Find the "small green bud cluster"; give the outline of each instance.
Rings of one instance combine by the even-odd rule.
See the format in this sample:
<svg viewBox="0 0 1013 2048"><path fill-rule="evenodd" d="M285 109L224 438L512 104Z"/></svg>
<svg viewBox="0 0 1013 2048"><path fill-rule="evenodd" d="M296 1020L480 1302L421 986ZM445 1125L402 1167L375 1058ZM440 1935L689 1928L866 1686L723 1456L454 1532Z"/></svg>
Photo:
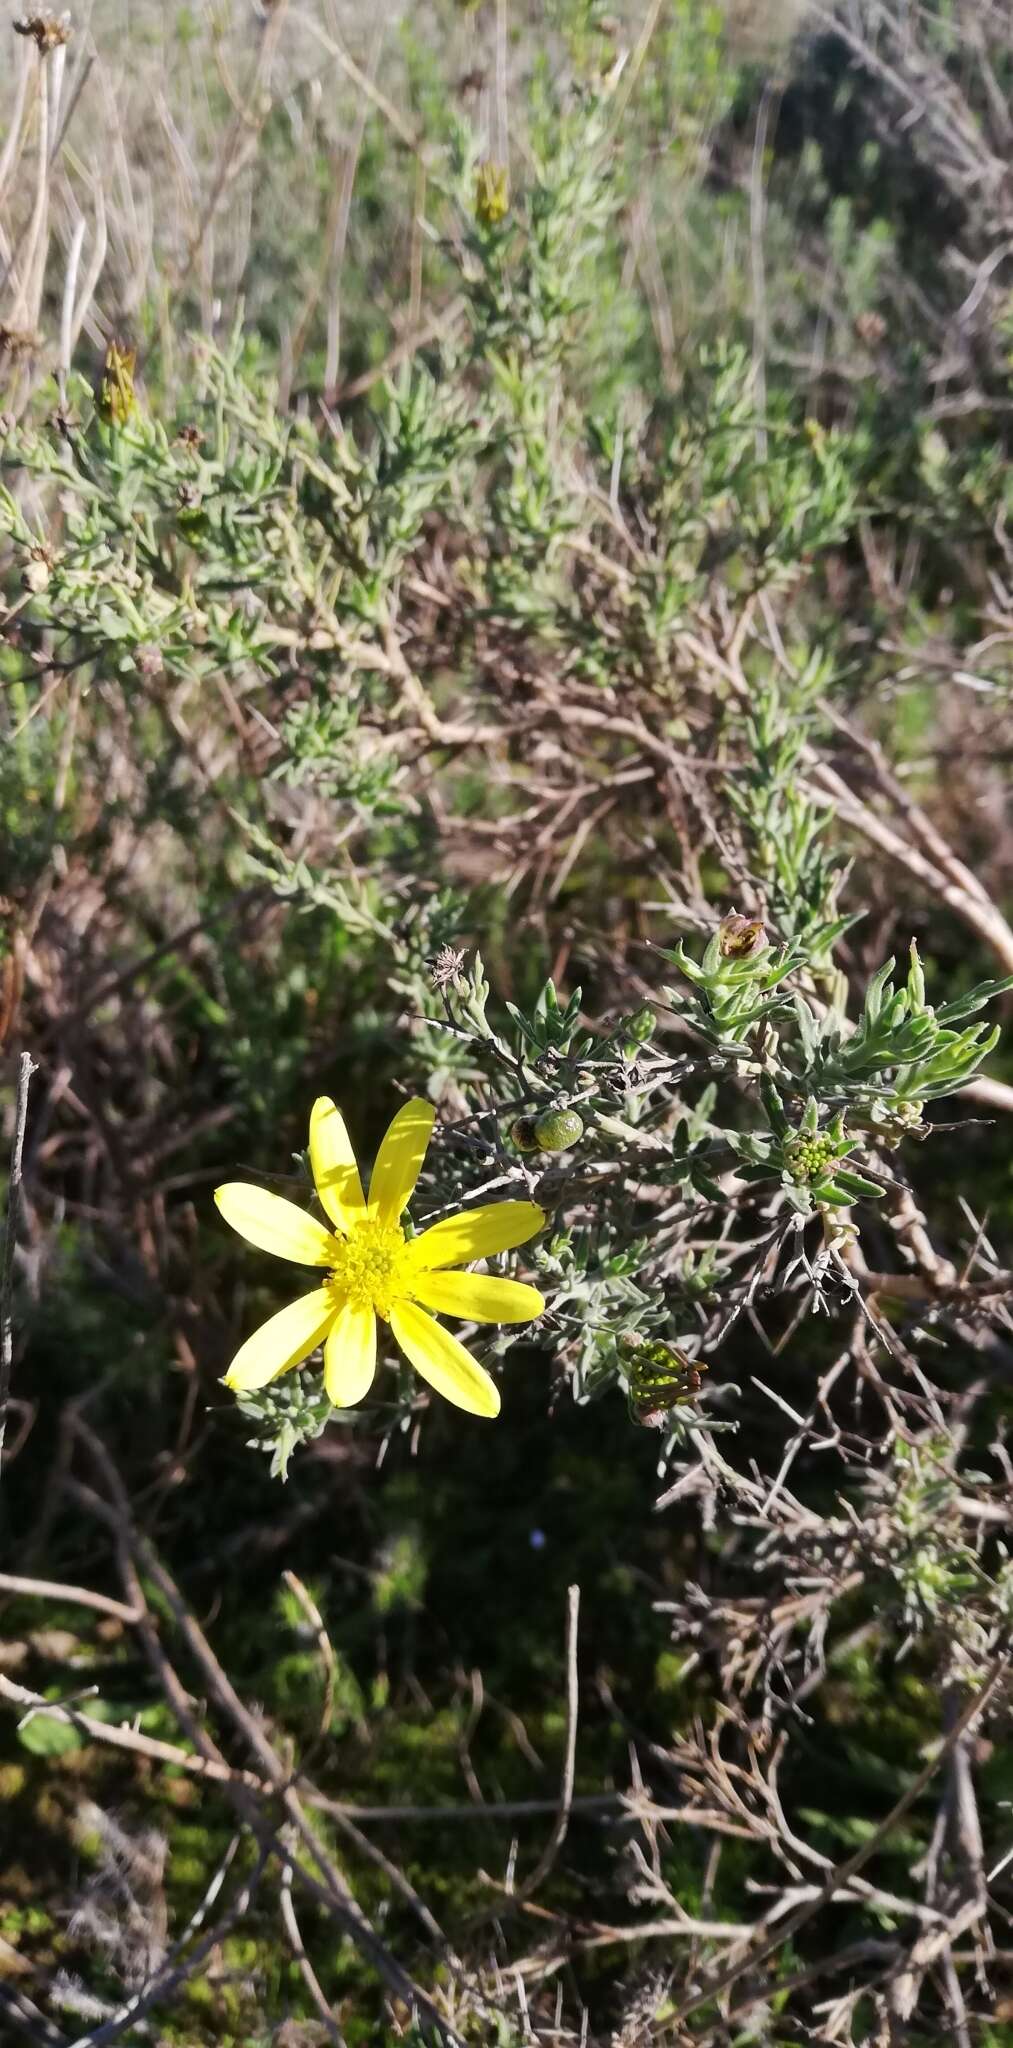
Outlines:
<svg viewBox="0 0 1013 2048"><path fill-rule="evenodd" d="M874 1128L877 1143L889 1150L896 1150L905 1137L915 1132L924 1132L924 1104L921 1100L899 1098L892 1101L880 1098L873 1101L868 1113L868 1121Z"/></svg>
<svg viewBox="0 0 1013 2048"><path fill-rule="evenodd" d="M247 1439L247 1447L270 1455L270 1475L286 1481L291 1457L300 1445L316 1439L336 1417L336 1412L316 1376L298 1370L272 1385L240 1395L238 1405L243 1416L254 1425L254 1435ZM346 1413L341 1419L352 1423L352 1416Z"/></svg>
<svg viewBox="0 0 1013 2048"><path fill-rule="evenodd" d="M820 1180L837 1154L837 1148L833 1139L826 1133L816 1136L799 1133L785 1141L782 1151L785 1168L797 1181L806 1183Z"/></svg>
<svg viewBox="0 0 1013 2048"><path fill-rule="evenodd" d="M666 1415L672 1408L693 1399L700 1391L705 1366L694 1363L677 1347L652 1338L642 1340L633 1335L622 1334L617 1340L616 1349L626 1375L631 1409L635 1420L646 1427L663 1427Z"/></svg>

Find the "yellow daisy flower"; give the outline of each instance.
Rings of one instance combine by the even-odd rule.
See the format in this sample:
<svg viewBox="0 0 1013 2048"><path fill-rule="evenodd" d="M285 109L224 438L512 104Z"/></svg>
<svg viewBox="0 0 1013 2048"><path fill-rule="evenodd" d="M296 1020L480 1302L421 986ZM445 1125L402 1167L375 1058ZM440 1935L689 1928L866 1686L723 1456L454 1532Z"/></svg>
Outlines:
<svg viewBox="0 0 1013 2048"><path fill-rule="evenodd" d="M279 1311L247 1339L234 1358L223 1382L238 1393L260 1388L303 1361L321 1342L324 1347L324 1386L333 1405L344 1408L361 1401L375 1378L378 1317L388 1324L410 1363L437 1392L469 1413L495 1418L501 1406L497 1386L455 1336L435 1321L429 1310L478 1322L520 1323L542 1314L545 1300L533 1286L486 1274L446 1269L517 1247L530 1239L544 1225L544 1212L530 1201L506 1201L456 1213L407 1240L400 1223L421 1171L434 1121L434 1108L418 1098L407 1102L394 1118L379 1148L366 1200L345 1123L334 1103L324 1096L315 1102L310 1119L310 1160L319 1201L334 1227L331 1231L288 1201L249 1183L227 1183L214 1192L224 1220L258 1248L303 1265L327 1269L325 1283Z"/></svg>

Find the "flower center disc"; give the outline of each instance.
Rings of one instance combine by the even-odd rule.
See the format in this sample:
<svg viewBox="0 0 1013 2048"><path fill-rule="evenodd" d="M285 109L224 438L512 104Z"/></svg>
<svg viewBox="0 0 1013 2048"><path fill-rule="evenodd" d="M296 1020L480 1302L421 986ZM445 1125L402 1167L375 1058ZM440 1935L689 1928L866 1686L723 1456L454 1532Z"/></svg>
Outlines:
<svg viewBox="0 0 1013 2048"><path fill-rule="evenodd" d="M406 1240L399 1226L368 1220L355 1226L345 1240L338 1239L330 1283L337 1296L359 1309L370 1307L384 1320L388 1320L394 1302L406 1292Z"/></svg>

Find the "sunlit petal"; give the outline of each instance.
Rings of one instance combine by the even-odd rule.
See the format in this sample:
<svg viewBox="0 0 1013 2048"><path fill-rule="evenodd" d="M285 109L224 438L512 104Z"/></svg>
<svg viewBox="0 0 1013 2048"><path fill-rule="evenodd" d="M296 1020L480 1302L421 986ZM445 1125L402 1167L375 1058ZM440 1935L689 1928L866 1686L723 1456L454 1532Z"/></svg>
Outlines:
<svg viewBox="0 0 1013 2048"><path fill-rule="evenodd" d="M354 1405L364 1397L373 1381L376 1365L376 1318L372 1307L358 1308L346 1303L340 1311L327 1337L324 1354L324 1384L329 1398L334 1406L344 1408Z"/></svg>
<svg viewBox="0 0 1013 2048"><path fill-rule="evenodd" d="M457 1213L432 1225L410 1243L412 1262L428 1270L452 1265L463 1264L514 1248L526 1242L543 1227L545 1214L536 1204L526 1201L505 1201Z"/></svg>
<svg viewBox="0 0 1013 2048"><path fill-rule="evenodd" d="M533 1286L500 1277L466 1272L439 1272L422 1272L412 1284L412 1295L428 1309L478 1322L497 1323L521 1323L539 1316L545 1309L544 1297Z"/></svg>
<svg viewBox="0 0 1013 2048"><path fill-rule="evenodd" d="M251 1184L229 1183L215 1189L215 1201L225 1220L241 1235L260 1249L304 1265L325 1266L332 1264L335 1248L333 1237L324 1227L287 1200Z"/></svg>
<svg viewBox="0 0 1013 2048"><path fill-rule="evenodd" d="M433 1106L416 1097L406 1103L393 1119L381 1144L372 1173L369 1192L370 1209L381 1223L396 1223L409 1201L414 1190L430 1138L435 1115Z"/></svg>
<svg viewBox="0 0 1013 2048"><path fill-rule="evenodd" d="M424 1379L448 1401L472 1414L491 1418L499 1414L501 1400L495 1383L453 1335L436 1323L424 1309L403 1301L394 1307L391 1316L393 1334L410 1362Z"/></svg>
<svg viewBox="0 0 1013 2048"><path fill-rule="evenodd" d="M345 1235L365 1214L365 1203L358 1168L343 1117L332 1100L321 1096L313 1105L310 1121L310 1161L318 1195L325 1212Z"/></svg>
<svg viewBox="0 0 1013 2048"><path fill-rule="evenodd" d="M238 1392L260 1388L299 1363L324 1340L335 1315L335 1306L330 1289L320 1288L289 1304L274 1315L248 1338L232 1361L223 1383Z"/></svg>

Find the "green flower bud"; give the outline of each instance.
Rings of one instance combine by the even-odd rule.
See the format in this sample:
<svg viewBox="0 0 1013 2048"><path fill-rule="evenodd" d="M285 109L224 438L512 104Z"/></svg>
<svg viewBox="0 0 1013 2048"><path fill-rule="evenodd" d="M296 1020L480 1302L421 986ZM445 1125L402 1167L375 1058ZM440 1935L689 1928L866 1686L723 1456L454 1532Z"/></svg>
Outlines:
<svg viewBox="0 0 1013 2048"><path fill-rule="evenodd" d="M541 1115L535 1123L535 1141L538 1149L545 1152L563 1151L575 1145L583 1135L583 1124L579 1116L572 1110L554 1110Z"/></svg>
<svg viewBox="0 0 1013 2048"><path fill-rule="evenodd" d="M626 1024L625 1028L631 1039L642 1044L650 1040L655 1029L656 1021L654 1013L650 1006L645 1004L630 1017Z"/></svg>

